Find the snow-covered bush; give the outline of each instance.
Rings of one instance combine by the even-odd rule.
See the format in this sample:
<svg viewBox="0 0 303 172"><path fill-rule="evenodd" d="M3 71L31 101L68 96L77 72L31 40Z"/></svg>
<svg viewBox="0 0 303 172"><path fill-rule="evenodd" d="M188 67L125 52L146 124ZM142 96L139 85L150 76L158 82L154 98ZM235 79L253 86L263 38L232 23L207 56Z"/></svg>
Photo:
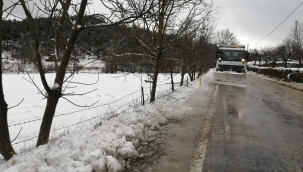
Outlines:
<svg viewBox="0 0 303 172"><path fill-rule="evenodd" d="M262 74L269 77L274 78L280 79L286 81L290 81L299 83L303 83L303 69L301 68L274 68L260 67L250 66L249 65L248 70L255 72L259 74Z"/></svg>

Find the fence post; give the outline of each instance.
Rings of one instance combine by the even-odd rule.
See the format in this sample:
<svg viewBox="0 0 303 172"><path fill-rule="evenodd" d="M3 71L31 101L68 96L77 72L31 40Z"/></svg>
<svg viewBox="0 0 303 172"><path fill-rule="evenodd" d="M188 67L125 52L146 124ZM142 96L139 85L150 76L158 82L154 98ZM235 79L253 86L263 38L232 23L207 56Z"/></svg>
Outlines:
<svg viewBox="0 0 303 172"><path fill-rule="evenodd" d="M142 91L142 105L144 106L145 105L144 98L144 91L143 87L141 87Z"/></svg>

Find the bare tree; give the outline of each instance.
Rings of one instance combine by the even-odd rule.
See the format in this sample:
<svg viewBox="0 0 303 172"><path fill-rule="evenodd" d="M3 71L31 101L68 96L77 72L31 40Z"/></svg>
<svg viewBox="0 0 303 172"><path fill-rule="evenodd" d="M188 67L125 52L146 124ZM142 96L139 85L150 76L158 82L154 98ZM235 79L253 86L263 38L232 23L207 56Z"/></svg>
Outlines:
<svg viewBox="0 0 303 172"><path fill-rule="evenodd" d="M205 29L207 30L202 29L200 33L195 36L197 38L193 39L193 41L194 44L193 51L191 54L189 62L188 71L191 80L192 82L195 78L195 75L198 70L201 75L203 70L204 71L206 71L202 69L203 66L210 67L214 64L211 63L214 62L213 57L212 59L213 54L208 54L215 51L216 50L212 48L214 47L210 42L210 37L212 34L212 30L210 29Z"/></svg>
<svg viewBox="0 0 303 172"><path fill-rule="evenodd" d="M302 63L303 49L303 24L296 21L294 26L291 29L289 33L288 39L292 40L291 41L292 49L295 57L299 62L299 67L302 67Z"/></svg>
<svg viewBox="0 0 303 172"><path fill-rule="evenodd" d="M286 69L287 67L288 59L290 59L293 54L293 49L291 44L291 40L289 39L285 39L282 46L284 47L283 50L284 53L283 58L284 63L285 67Z"/></svg>
<svg viewBox="0 0 303 172"><path fill-rule="evenodd" d="M279 45L277 48L277 53L282 56L284 67L287 68L288 59L291 57L292 53L292 51L291 40L289 40L288 38L284 40L283 43L284 44Z"/></svg>
<svg viewBox="0 0 303 172"><path fill-rule="evenodd" d="M149 9L154 5L153 1L138 1L130 0L112 1L102 0L103 5L108 8L111 13L107 15L103 14L89 14L88 12L86 17L85 12L88 5L88 0L83 0L79 3L68 0L62 0L56 1L46 0L45 3L41 1L40 5L44 7L39 9L39 5L35 5L38 9L37 16L41 15L49 19L49 25L46 29L39 26L29 8L29 2L31 1L20 0L21 4L26 16L30 31L32 42L32 48L34 52L34 58L31 59L38 69L40 77L45 93L41 90L38 91L47 99L46 107L44 113L41 125L36 146L42 145L48 142L51 127L57 104L60 98L62 98L72 103L71 101L64 97L64 93L66 86L64 88L63 84L68 81L71 77L66 77L66 71L70 60L80 32L85 29L90 29L98 27L107 27L126 23L130 23L149 12ZM56 49L55 52L56 58L55 62L56 66L56 73L53 87L48 85L42 64L42 57L41 50L42 44L45 38L49 40L55 41L55 45ZM65 22L70 22L72 27L68 29L67 39L65 39L62 29L62 27ZM62 54L58 53L60 44L56 41L63 41L64 49ZM69 14L71 9L76 16L74 17ZM50 35L55 35L55 39L51 38ZM134 10L129 10L130 7L135 7ZM39 12L44 14L39 14Z"/></svg>
<svg viewBox="0 0 303 172"><path fill-rule="evenodd" d="M217 33L215 35L215 42L216 44L227 45L235 45L239 44L239 42L234 34L235 33L233 33L228 29L222 29L224 30L217 31Z"/></svg>
<svg viewBox="0 0 303 172"><path fill-rule="evenodd" d="M0 74L0 119L0 153L4 158L6 160L10 160L8 159L12 158L15 153L15 152L11 144L9 131L8 127L7 116L8 106L5 100L3 89L2 69L2 31L0 31L0 67L1 65ZM0 10L1 8L0 15L0 28L2 28L2 24L3 18L2 19L3 11L3 0L0 0Z"/></svg>
<svg viewBox="0 0 303 172"><path fill-rule="evenodd" d="M171 0L158 0L157 5L153 8L151 13L146 15L140 20L136 21L133 25L134 25L138 28L142 28L145 32L140 34L136 33L133 33L133 38L141 45L141 49L140 53L144 56L148 58L153 65L152 87L150 101L151 102L155 101L156 92L158 75L161 69L161 63L165 63L166 60L170 57L169 53L172 48L172 43L191 33L196 31L202 27L207 27L203 25L205 20L210 20L213 11L212 4L208 4L203 0L195 0L191 1L183 0L179 1Z"/></svg>
<svg viewBox="0 0 303 172"><path fill-rule="evenodd" d="M254 66L256 66L256 62L258 61L260 66L260 63L262 56L259 51L258 49L252 49L251 52L250 57L250 61L254 61Z"/></svg>
<svg viewBox="0 0 303 172"><path fill-rule="evenodd" d="M267 66L269 62L270 60L271 62L271 58L270 54L271 56L270 49L267 47L262 47L261 50L262 57L265 62L266 67Z"/></svg>
<svg viewBox="0 0 303 172"><path fill-rule="evenodd" d="M275 47L268 46L266 47L261 48L261 53L262 51L263 58L266 63L266 65L268 65L270 61L272 63L272 67L275 68L276 66L276 61L277 61L280 54L279 53L278 49L279 48Z"/></svg>

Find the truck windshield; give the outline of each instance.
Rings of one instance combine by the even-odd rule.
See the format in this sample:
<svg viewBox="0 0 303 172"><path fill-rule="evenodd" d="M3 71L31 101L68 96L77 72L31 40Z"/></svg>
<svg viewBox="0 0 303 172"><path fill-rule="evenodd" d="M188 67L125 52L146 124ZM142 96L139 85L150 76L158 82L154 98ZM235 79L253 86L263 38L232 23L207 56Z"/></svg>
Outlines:
<svg viewBox="0 0 303 172"><path fill-rule="evenodd" d="M241 61L242 59L246 59L246 55L247 55L246 51L236 50L221 50L220 56L219 56L222 60L229 61Z"/></svg>

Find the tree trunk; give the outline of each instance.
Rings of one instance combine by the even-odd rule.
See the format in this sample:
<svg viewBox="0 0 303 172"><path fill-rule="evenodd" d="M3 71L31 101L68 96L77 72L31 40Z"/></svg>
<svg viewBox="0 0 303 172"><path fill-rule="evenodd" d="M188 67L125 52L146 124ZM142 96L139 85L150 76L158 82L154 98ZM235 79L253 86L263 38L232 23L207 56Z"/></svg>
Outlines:
<svg viewBox="0 0 303 172"><path fill-rule="evenodd" d="M184 78L185 72L183 68L182 67L181 77L180 86L183 86L184 82Z"/></svg>
<svg viewBox="0 0 303 172"><path fill-rule="evenodd" d="M47 102L45 110L43 117L42 123L41 124L40 129L36 146L38 147L39 146L48 143L49 136L53 119L55 113L56 107L60 97L58 94L52 93L54 94L49 95L48 99L47 97ZM61 92L58 93L61 94Z"/></svg>
<svg viewBox="0 0 303 172"><path fill-rule="evenodd" d="M170 68L171 80L172 88L172 92L174 92L174 85L173 76L173 72L172 68Z"/></svg>
<svg viewBox="0 0 303 172"><path fill-rule="evenodd" d="M272 64L272 68L275 68L276 63L275 59Z"/></svg>
<svg viewBox="0 0 303 172"><path fill-rule="evenodd" d="M15 153L15 152L11 144L9 131L8 127L7 116L7 110L8 112L7 106L8 106L5 100L4 95L3 89L2 74L2 32L0 32L0 68L1 66L0 73L0 153L3 157L6 160L10 160L8 159L12 158ZM3 0L0 0L0 10L1 8L0 17L0 28L2 28L2 16Z"/></svg>
<svg viewBox="0 0 303 172"><path fill-rule="evenodd" d="M155 101L155 97L157 84L158 72L159 74L158 70L159 66L159 61L156 61L154 72L153 77L152 87L151 94L150 102L154 102Z"/></svg>
<svg viewBox="0 0 303 172"><path fill-rule="evenodd" d="M6 160L10 160L8 159L12 158L15 153L15 152L11 144L10 137L7 120L7 104L4 98L4 96L5 95L1 94L0 103L0 124L0 152L3 157ZM2 86L2 82L1 85ZM2 89L2 87L0 88Z"/></svg>
<svg viewBox="0 0 303 172"><path fill-rule="evenodd" d="M73 27L72 31L66 46L66 50L64 52L60 65L59 65L57 70L55 79L54 84L57 84L59 87L55 89L51 89L48 85L45 79L44 73L41 69L41 60L38 60L38 66L41 80L42 80L44 87L48 94L47 97L47 102L42 121L36 146L38 147L39 146L44 144L48 142L51 127L57 104L59 100L59 99L62 95L61 93L67 67L73 50L77 39L80 32L80 29L77 27ZM82 0L81 3L75 24L75 26L81 25L87 3L87 0ZM22 3L23 8L26 9L24 0ZM40 55L38 50L36 55ZM36 46L36 49L38 47L40 46ZM29 13L28 10L27 13ZM41 58L36 58L39 59Z"/></svg>
<svg viewBox="0 0 303 172"><path fill-rule="evenodd" d="M161 0L159 4L159 10L158 14L159 16L157 29L158 29L157 37L156 41L157 53L155 56L156 57L155 62L153 80L151 94L150 102L154 102L155 101L155 97L157 84L157 80L159 71L160 63L161 58L163 49L163 41L165 33L165 27L166 27L164 23L165 19L165 11L167 7L168 1L164 0Z"/></svg>
<svg viewBox="0 0 303 172"><path fill-rule="evenodd" d="M188 72L189 78L190 76L190 81L194 81L193 80L192 72Z"/></svg>
<svg viewBox="0 0 303 172"><path fill-rule="evenodd" d="M287 68L287 59L285 57L284 62L284 67Z"/></svg>

